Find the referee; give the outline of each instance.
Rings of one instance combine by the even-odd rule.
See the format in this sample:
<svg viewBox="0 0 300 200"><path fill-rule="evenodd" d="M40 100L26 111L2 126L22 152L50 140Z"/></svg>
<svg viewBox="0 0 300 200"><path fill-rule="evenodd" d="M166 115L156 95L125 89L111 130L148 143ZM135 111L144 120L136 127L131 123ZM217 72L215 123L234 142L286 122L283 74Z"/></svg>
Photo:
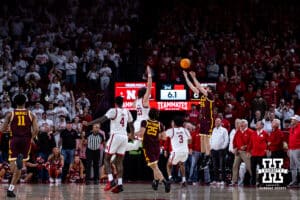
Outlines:
<svg viewBox="0 0 300 200"><path fill-rule="evenodd" d="M100 124L98 123L96 124L94 124L93 127L92 131L86 136L87 140L86 159L87 163L86 176L86 184L90 184L89 179L90 179L91 171L91 165L93 161L94 178L93 176L94 182L94 184L99 184L99 169L100 151L100 147L103 142L104 142L104 138L102 134L100 134Z"/></svg>

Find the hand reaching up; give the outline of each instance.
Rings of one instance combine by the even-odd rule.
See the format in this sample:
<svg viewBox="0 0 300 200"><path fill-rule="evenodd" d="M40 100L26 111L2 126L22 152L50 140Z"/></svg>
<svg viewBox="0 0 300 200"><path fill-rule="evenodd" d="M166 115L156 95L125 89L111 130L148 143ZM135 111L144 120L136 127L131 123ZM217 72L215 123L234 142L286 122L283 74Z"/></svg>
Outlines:
<svg viewBox="0 0 300 200"><path fill-rule="evenodd" d="M184 71L183 72L184 77L187 77L187 73L188 72Z"/></svg>
<svg viewBox="0 0 300 200"><path fill-rule="evenodd" d="M191 77L196 77L196 73L193 71L188 72L190 73Z"/></svg>

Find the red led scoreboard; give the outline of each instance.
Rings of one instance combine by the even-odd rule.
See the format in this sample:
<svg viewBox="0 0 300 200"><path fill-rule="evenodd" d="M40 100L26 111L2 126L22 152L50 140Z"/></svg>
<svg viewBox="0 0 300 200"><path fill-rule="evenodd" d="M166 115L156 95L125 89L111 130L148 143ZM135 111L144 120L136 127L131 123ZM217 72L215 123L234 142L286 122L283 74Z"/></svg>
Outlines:
<svg viewBox="0 0 300 200"><path fill-rule="evenodd" d="M152 86L150 100L150 106L158 109L162 111L169 111L174 110L179 111L190 110L192 104L198 103L199 99L196 95L192 94L192 93L185 84L169 83L165 83L161 84L157 83L152 83ZM131 104L135 101L137 95L137 91L142 87L146 87L146 82L115 82L115 96L121 96L124 98L124 102L123 107L130 109L134 109Z"/></svg>

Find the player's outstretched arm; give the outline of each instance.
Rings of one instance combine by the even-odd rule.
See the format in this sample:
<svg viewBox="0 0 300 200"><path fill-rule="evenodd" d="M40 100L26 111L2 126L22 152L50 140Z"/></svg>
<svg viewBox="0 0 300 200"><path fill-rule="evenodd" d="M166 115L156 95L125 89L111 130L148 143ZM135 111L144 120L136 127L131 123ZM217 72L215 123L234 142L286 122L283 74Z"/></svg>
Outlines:
<svg viewBox="0 0 300 200"><path fill-rule="evenodd" d="M196 87L200 90L200 92L206 96L207 96L207 92L203 86L202 87L199 81L198 81L196 77L196 73L193 71L191 71L190 74Z"/></svg>
<svg viewBox="0 0 300 200"><path fill-rule="evenodd" d="M190 89L195 93L199 94L199 91L197 87L195 87L188 77L188 75L186 71L183 71L183 74L186 82Z"/></svg>
<svg viewBox="0 0 300 200"><path fill-rule="evenodd" d="M151 94L152 80L152 75L150 66L147 66L147 76L148 74L147 83L147 87L146 92L143 99L143 105L144 107L148 107L149 105L149 99Z"/></svg>
<svg viewBox="0 0 300 200"><path fill-rule="evenodd" d="M98 118L92 121L83 123L83 125L89 126L95 124L96 123L100 123L101 124L108 120L108 119L105 115L103 116Z"/></svg>

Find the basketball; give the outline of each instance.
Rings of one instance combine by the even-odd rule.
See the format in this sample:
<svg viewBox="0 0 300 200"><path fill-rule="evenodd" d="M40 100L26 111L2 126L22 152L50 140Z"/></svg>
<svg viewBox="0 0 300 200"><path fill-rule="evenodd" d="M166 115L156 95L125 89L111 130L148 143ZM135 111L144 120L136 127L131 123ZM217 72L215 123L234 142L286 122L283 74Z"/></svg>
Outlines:
<svg viewBox="0 0 300 200"><path fill-rule="evenodd" d="M186 58L184 58L180 60L180 67L184 69L188 69L190 67L191 63L190 59Z"/></svg>

